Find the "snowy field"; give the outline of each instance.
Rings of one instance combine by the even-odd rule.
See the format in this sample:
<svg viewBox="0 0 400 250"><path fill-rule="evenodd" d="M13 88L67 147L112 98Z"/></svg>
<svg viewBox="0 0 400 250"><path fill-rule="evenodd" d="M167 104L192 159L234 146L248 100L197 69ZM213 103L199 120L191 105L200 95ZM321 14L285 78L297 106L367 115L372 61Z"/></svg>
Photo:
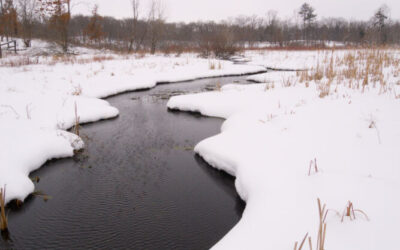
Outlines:
<svg viewBox="0 0 400 250"><path fill-rule="evenodd" d="M327 224L325 249L397 249L397 229L400 224L400 199L397 192L400 188L400 55L398 50L278 51L247 51L243 55L251 61L246 64L234 64L228 61L202 59L193 54L171 55L123 55L74 47L75 56L54 56L57 49L35 40L32 49L0 59L0 186L7 189L6 202L16 199L23 200L36 189L29 177L30 172L41 167L49 159L72 156L75 151L85 146L78 136L66 131L74 126L78 119L81 124L119 116L119 111L102 98L127 91L151 88L162 82L176 82L201 78L262 72L265 67L309 71L271 72L250 76L247 80L258 83L246 85L228 84L217 91L172 97L167 104L170 109L199 112L203 115L226 118L220 133L199 143L194 150L210 164L236 177L236 189L246 205L242 220L213 248L218 249L292 249L297 241L299 245L307 232L315 250L317 245L319 225ZM329 212L320 219L317 202L318 197Z"/></svg>
<svg viewBox="0 0 400 250"><path fill-rule="evenodd" d="M323 241L326 249L394 249L398 249L397 238L397 229L400 224L400 195L400 124L400 53L396 50L377 51L373 50L349 51L312 51L292 52L278 51L248 52L247 56L252 59L251 63L270 67L311 70L299 72L273 72L252 76L247 79L261 84L244 85L232 84L224 86L218 91L172 97L167 104L170 109L198 112L207 116L226 118L219 134L204 140L195 147L195 151L211 165L236 177L236 190L246 203L246 208L240 221L213 249L292 249L297 241L297 248L305 238L304 249L309 249L309 240L315 250ZM321 217L317 201L318 197L326 207Z"/></svg>
<svg viewBox="0 0 400 250"><path fill-rule="evenodd" d="M77 120L81 123L92 122L117 116L119 112L106 101L98 99L124 92L155 87L158 82L174 82L229 75L239 75L264 71L265 67L242 65L236 65L228 61L201 59L193 54L184 54L179 57L158 55L153 56L145 55L121 55L81 48L73 48L74 56L57 56L58 48L39 41L33 41L33 46L30 50L20 52L17 56L10 53L0 61L0 187L6 187L6 202L16 199L23 201L28 195L34 191L34 183L28 178L29 173L40 167L49 159L72 156L74 152L84 146L79 137L65 131L74 126Z"/></svg>

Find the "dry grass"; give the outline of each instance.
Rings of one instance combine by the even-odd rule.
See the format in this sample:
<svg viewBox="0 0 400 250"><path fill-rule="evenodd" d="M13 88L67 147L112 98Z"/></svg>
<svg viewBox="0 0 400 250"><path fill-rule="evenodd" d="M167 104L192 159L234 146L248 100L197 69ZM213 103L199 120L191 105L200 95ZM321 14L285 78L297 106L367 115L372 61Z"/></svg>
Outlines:
<svg viewBox="0 0 400 250"><path fill-rule="evenodd" d="M218 61L218 63L214 61L209 61L209 70L221 70L223 69L223 65L222 65L221 61Z"/></svg>
<svg viewBox="0 0 400 250"><path fill-rule="evenodd" d="M330 94L332 81L330 80L326 80L328 81L321 82L317 85L317 89L319 93L319 97L322 98L323 98L329 95Z"/></svg>
<svg viewBox="0 0 400 250"><path fill-rule="evenodd" d="M8 223L6 214L5 209L5 197L6 191L5 187L0 189L0 231L3 232L7 231L8 229Z"/></svg>
<svg viewBox="0 0 400 250"><path fill-rule="evenodd" d="M313 168L314 170L314 172L315 174L319 172L318 165L317 167L317 162L316 157L315 159L310 161L309 169L308 174L308 176L311 176L312 172Z"/></svg>
<svg viewBox="0 0 400 250"><path fill-rule="evenodd" d="M271 89L274 89L275 87L275 85L273 81L270 81L264 80L265 84L265 91L267 91Z"/></svg>
<svg viewBox="0 0 400 250"><path fill-rule="evenodd" d="M320 200L318 197L317 202L318 202L319 220L318 234L317 237L316 250L325 250L326 235L327 229L326 218L328 214L329 211L326 207L326 203L322 205ZM294 249L297 250L301 250L303 247L306 241L308 234L308 232L303 239L300 244L300 246L298 242L295 242L295 246ZM311 235L309 238L308 236L309 250L313 250L312 240Z"/></svg>
<svg viewBox="0 0 400 250"><path fill-rule="evenodd" d="M80 119L80 117L78 115L77 103L75 102L74 108L75 118L75 122L74 129L73 129L75 134L78 136L79 136Z"/></svg>
<svg viewBox="0 0 400 250"><path fill-rule="evenodd" d="M395 89L393 89L394 97L396 99L400 99L400 94L397 94Z"/></svg>
<svg viewBox="0 0 400 250"><path fill-rule="evenodd" d="M223 67L222 66L221 62L219 60L218 65L218 70L222 70Z"/></svg>
<svg viewBox="0 0 400 250"><path fill-rule="evenodd" d="M281 80L282 87L286 88L289 87L295 86L297 82L297 79L294 77L289 76L289 77L282 76L282 82Z"/></svg>
<svg viewBox="0 0 400 250"><path fill-rule="evenodd" d="M381 139L380 132L377 126L375 118L371 115L369 119L368 120L369 125L368 128L371 129L375 129L376 131L379 144L381 144Z"/></svg>
<svg viewBox="0 0 400 250"><path fill-rule="evenodd" d="M326 209L326 205L325 203L322 207L321 204L321 202L319 198L316 200L318 201L319 217L319 225L317 241L317 250L324 250L325 248L326 232L327 230L326 217L329 211L329 210Z"/></svg>
<svg viewBox="0 0 400 250"><path fill-rule="evenodd" d="M348 217L351 221L356 219L356 213L362 214L365 218L365 219L369 221L369 218L367 214L363 211L359 209L354 209L354 206L352 202L350 201L349 200L343 212L341 220L343 222L345 217Z"/></svg>
<svg viewBox="0 0 400 250"><path fill-rule="evenodd" d="M74 65L75 64L79 64L98 63L106 61L115 60L116 57L109 55L96 55L89 57L81 57L74 55L56 54L50 57L42 56L44 57L27 57L29 56L13 57L8 59L0 60L0 67L19 67L23 66L43 64L44 65L51 66L55 65L59 63Z"/></svg>
<svg viewBox="0 0 400 250"><path fill-rule="evenodd" d="M79 84L78 86L74 86L74 87L71 94L74 96L78 96L82 95L82 88Z"/></svg>
<svg viewBox="0 0 400 250"><path fill-rule="evenodd" d="M0 67L18 67L30 65L36 65L40 63L39 57L34 57L36 58L24 56L22 57L17 57L5 60L0 60Z"/></svg>
<svg viewBox="0 0 400 250"><path fill-rule="evenodd" d="M326 204L322 204L319 198L317 200L318 204L318 208L319 222L316 246L315 250L325 250L325 246L327 229L327 225L326 220L327 216L330 211L336 212L336 213L340 218L340 213L335 210L327 209ZM346 206L341 216L341 221L343 222L345 217L349 217L351 221L356 219L356 213L362 214L365 218L365 219L369 221L369 218L365 212L359 209L355 209L353 204L350 200ZM299 242L295 242L294 250L300 250L304 247L308 234L308 232L303 239L299 245ZM309 249L313 250L312 240L311 235L308 239Z"/></svg>
<svg viewBox="0 0 400 250"><path fill-rule="evenodd" d="M320 97L323 98L336 91L338 86L342 86L357 90L364 92L370 89L379 88L379 94L383 94L394 90L395 82L390 82L389 76L400 77L400 60L399 51L385 48L375 48L371 49L363 49L347 51L339 51L342 53L337 53L336 50L318 52L318 56L321 60L317 63L316 67L312 68L308 71L297 72L297 77L300 83L304 83L308 87L311 82L315 83Z"/></svg>
<svg viewBox="0 0 400 250"><path fill-rule="evenodd" d="M304 244L306 241L308 234L308 232L304 237L299 246L298 247L298 242L295 242L294 250L301 250L303 248Z"/></svg>
<svg viewBox="0 0 400 250"><path fill-rule="evenodd" d="M216 65L214 61L209 61L209 69L211 70L215 70L216 69Z"/></svg>
<svg viewBox="0 0 400 250"><path fill-rule="evenodd" d="M41 191L36 191L33 193L31 194L38 197L40 197L44 200L43 201L47 202L48 200L52 199L52 197L48 195L47 195Z"/></svg>
<svg viewBox="0 0 400 250"><path fill-rule="evenodd" d="M221 91L221 87L222 89L221 84L218 80L216 84L216 89L217 91Z"/></svg>
<svg viewBox="0 0 400 250"><path fill-rule="evenodd" d="M57 54L52 56L51 60L46 63L49 65L54 65L58 63L69 64L73 65L77 64L100 63L101 62L113 60L117 59L113 56L109 55L93 55L95 56L85 58L79 57L72 55Z"/></svg>

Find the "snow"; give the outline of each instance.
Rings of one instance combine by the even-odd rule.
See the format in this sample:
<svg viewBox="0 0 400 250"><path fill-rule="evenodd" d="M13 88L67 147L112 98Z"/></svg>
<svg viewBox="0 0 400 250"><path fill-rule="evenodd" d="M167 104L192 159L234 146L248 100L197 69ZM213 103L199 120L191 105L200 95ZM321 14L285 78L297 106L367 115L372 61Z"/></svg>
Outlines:
<svg viewBox="0 0 400 250"><path fill-rule="evenodd" d="M76 120L75 105L80 123L93 122L118 116L119 112L106 101L99 99L124 92L155 87L157 83L175 82L191 80L202 78L263 72L265 68L261 66L243 65L236 65L231 62L214 59L202 59L193 54L183 54L179 57L162 55L121 55L108 52L75 47L70 50L78 55L72 56L57 56L60 48L50 43L38 40L32 40L32 47L20 52L16 55L10 52L5 52L5 58L0 60L0 187L6 187L6 202L16 199L23 201L28 195L34 191L34 185L28 176L33 171L41 167L47 160L57 158L72 156L74 151L83 147L83 140L66 131L74 125ZM217 65L215 70L210 69L210 64ZM18 40L19 45L23 41Z"/></svg>
<svg viewBox="0 0 400 250"><path fill-rule="evenodd" d="M332 55L332 51L328 50L309 50L301 51L279 50L258 50L253 51L247 51L243 54L251 61L250 65L261 65L271 69L292 70L302 70L309 69L316 66L324 61ZM336 57L343 58L345 54L349 52L349 50L338 50L334 52ZM352 51L356 53L356 50Z"/></svg>
<svg viewBox="0 0 400 250"><path fill-rule="evenodd" d="M390 66L382 69L382 77L360 88L361 78L355 80L341 79L341 73L331 82L327 79L304 81L300 72L270 72L248 77L249 81L261 83L247 85L233 84L225 85L218 91L172 97L167 104L170 109L199 112L203 115L226 118L220 133L199 143L194 150L210 164L236 177L235 185L240 196L247 204L240 221L213 249L293 249L294 241L300 241L308 231L315 247L319 220L316 200L320 198L330 211L326 221L328 225L326 249L396 249L397 228L400 223L400 199L397 193L400 188L400 100L399 69L394 60ZM6 202L16 199L23 200L34 191L34 185L28 176L50 159L73 156L74 151L84 147L83 141L77 136L66 131L76 123L75 106L81 123L92 122L117 116L119 111L102 98L127 91L151 88L162 82L176 82L211 77L263 72L266 67L297 70L317 68L328 63L333 56L337 63L348 55L347 51L322 51L245 51L244 57L236 58L242 65L226 61L197 58L194 54L141 56L135 55L119 55L106 51L97 51L81 48L73 48L80 55L67 57L52 56L57 49L44 42L34 40L32 47L16 56L9 53L0 62L0 187L7 186ZM352 201L355 208L365 212L369 218L356 211L356 220L344 219L334 211L342 213L348 201ZM329 93L321 99L321 85L328 81ZM319 172L309 172L310 162L316 160ZM34 63L24 63L23 58L34 56ZM217 69L211 70L210 64L216 65ZM393 58L400 58L398 52Z"/></svg>
<svg viewBox="0 0 400 250"><path fill-rule="evenodd" d="M36 170L48 160L54 158L58 158L72 156L74 151L83 147L83 143L80 138L70 133L61 130L49 129L39 127L33 122L26 120L15 120L0 118L0 137L2 141L0 144L0 172L2 173L0 177L0 184L2 187L6 186L6 203L13 199L24 200L28 194L34 192L34 185L28 176L30 172Z"/></svg>
<svg viewBox="0 0 400 250"><path fill-rule="evenodd" d="M308 87L299 82L297 72L274 72L248 77L253 81L265 83L247 85L231 84L223 86L221 91L185 95L172 97L167 104L170 109L198 112L204 115L225 118L221 133L204 140L195 147L195 151L212 166L236 177L235 184L240 197L247 203L241 221L212 249L293 249L295 242L300 242L308 231L315 249L319 221L317 198L321 199L330 211L327 217L326 249L397 249L396 235L400 219L400 199L398 193L400 189L400 100L389 91L383 93L372 83L364 90L347 87L335 80L332 84L330 94L324 98L319 98L318 83L311 81ZM368 215L368 219L360 212L356 212L356 220L351 220L347 217L341 222L341 215L349 201ZM399 90L398 77L391 75L388 81L389 89ZM316 160L319 172L309 174L310 162ZM302 68L307 59L311 64L312 59L303 58L292 65L296 68ZM295 83L286 88L281 78L291 77ZM278 63L284 60L286 52L281 52L283 60L262 63ZM290 58L296 58L303 52L297 52Z"/></svg>

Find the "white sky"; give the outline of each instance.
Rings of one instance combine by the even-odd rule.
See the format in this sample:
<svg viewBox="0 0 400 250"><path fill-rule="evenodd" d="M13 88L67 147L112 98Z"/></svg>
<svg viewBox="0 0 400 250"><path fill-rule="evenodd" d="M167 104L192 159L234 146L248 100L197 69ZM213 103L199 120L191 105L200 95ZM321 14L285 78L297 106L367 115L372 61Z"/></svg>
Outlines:
<svg viewBox="0 0 400 250"><path fill-rule="evenodd" d="M202 20L213 20L217 21L241 15L251 15L255 14L261 16L265 15L270 10L275 10L281 18L293 17L295 9L298 9L305 0L202 0L161 0L166 8L167 21L172 22L182 21L186 22ZM347 19L367 20L371 17L376 9L385 3L391 10L391 17L394 19L400 19L400 0L388 0L384 1L378 0L310 0L306 1L315 8L319 18L324 17L343 17ZM130 0L72 0L79 4L74 7L73 11L76 13L90 14L90 10L95 3L99 4L99 11L101 15L113 16L117 18L130 17L132 14ZM145 8L148 7L150 0L140 0L143 9L142 13L144 16Z"/></svg>

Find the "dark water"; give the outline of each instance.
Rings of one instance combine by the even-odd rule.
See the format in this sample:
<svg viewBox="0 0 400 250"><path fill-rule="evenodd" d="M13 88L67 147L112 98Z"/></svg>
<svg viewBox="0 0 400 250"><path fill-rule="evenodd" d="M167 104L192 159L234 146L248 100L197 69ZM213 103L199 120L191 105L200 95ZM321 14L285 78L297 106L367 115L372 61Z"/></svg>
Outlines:
<svg viewBox="0 0 400 250"><path fill-rule="evenodd" d="M51 161L39 170L31 174L31 177L40 177L40 182L36 184L36 189L51 197L47 202L40 196L31 196L20 209L12 209L9 214L10 241L6 242L0 239L0 249L208 249L226 234L240 219L244 206L234 188L234 179L226 174L213 169L193 153L193 146L203 139L219 132L222 120L214 118L207 118L192 114L168 111L166 107L167 97L177 92L191 92L204 91L206 86L213 87L218 82L223 83L244 78L234 78L212 79L175 84L161 85L152 90L122 94L108 99L111 104L121 110L118 118L82 126L81 132L86 138L86 151L73 158Z"/></svg>

